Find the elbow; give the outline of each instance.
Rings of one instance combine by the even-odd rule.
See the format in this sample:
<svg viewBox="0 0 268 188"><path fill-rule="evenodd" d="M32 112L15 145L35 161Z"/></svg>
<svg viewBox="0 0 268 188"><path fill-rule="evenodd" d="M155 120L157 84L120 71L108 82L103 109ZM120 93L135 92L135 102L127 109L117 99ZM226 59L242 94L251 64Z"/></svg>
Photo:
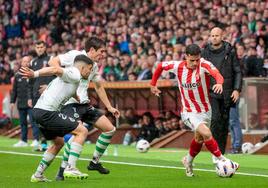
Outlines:
<svg viewBox="0 0 268 188"><path fill-rule="evenodd" d="M60 60L58 56L57 57L53 57L48 63L49 66L52 67L60 66Z"/></svg>

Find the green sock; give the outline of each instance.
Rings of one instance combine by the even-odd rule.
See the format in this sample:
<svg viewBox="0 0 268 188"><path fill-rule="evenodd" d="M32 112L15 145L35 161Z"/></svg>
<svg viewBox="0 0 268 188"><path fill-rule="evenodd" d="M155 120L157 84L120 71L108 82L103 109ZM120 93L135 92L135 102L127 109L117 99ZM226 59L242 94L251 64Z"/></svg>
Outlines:
<svg viewBox="0 0 268 188"><path fill-rule="evenodd" d="M82 150L82 146L83 147L81 144L74 142L72 142L70 146L70 152L68 161L68 165L72 166L70 167L76 168L76 162L78 159Z"/></svg>
<svg viewBox="0 0 268 188"><path fill-rule="evenodd" d="M41 160L35 173L36 176L41 176L46 169L51 163L55 157L55 155L46 151L43 156L42 160Z"/></svg>
<svg viewBox="0 0 268 188"><path fill-rule="evenodd" d="M66 168L68 164L68 160L70 152L71 143L74 137L75 136L72 136L65 145L64 149L63 158L61 165L61 167L65 169Z"/></svg>
<svg viewBox="0 0 268 188"><path fill-rule="evenodd" d="M93 160L92 160L94 163L98 163L99 161L99 160L109 145L114 134L115 132L115 128L114 130L109 132L103 133L99 136L97 142L96 141L96 146L95 150L93 154Z"/></svg>

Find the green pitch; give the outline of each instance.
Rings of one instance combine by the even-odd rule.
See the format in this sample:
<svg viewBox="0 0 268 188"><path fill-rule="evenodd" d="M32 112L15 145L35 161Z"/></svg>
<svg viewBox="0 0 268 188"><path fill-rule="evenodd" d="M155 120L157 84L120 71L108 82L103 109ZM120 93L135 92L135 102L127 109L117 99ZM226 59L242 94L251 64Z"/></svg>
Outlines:
<svg viewBox="0 0 268 188"><path fill-rule="evenodd" d="M111 173L108 175L102 175L94 171L87 172L86 168L88 161L91 157L94 150L94 144L85 144L84 149L81 156L81 160L78 161L78 167L81 171L89 173L89 178L83 181L79 180L66 180L63 182L57 182L53 180L60 164L60 158L55 159L55 160L45 173L46 177L54 181L47 183L31 183L30 178L37 166L41 158L42 153L37 152L33 152L31 147L21 148L13 148L12 146L18 140L0 137L0 188L11 188L16 187L20 188L43 187L50 187L65 188L69 187L88 188L140 188L173 188L196 187L194 188L205 187L213 187L217 188L221 187L228 188L232 187L239 188L245 188L250 187L259 188L268 186L268 155L227 155L227 157L241 164L241 166L237 174L231 178L220 178L216 176L213 165L211 163L211 157L209 153L203 152L196 158L194 167L195 177L191 178L186 177L180 160L188 151L181 149L152 149L147 153L140 153L136 152L135 148L131 146L127 147L119 145L117 148L118 156L114 156L114 145L108 147L108 155L102 158L104 166L110 169Z"/></svg>

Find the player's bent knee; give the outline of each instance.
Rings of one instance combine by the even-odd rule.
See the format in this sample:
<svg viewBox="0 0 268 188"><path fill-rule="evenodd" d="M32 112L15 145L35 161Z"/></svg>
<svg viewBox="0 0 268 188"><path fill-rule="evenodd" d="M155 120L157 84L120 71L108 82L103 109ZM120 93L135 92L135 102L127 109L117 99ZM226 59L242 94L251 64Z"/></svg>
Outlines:
<svg viewBox="0 0 268 188"><path fill-rule="evenodd" d="M210 129L204 124L200 124L197 129L197 131L203 138L205 140L209 139L212 135Z"/></svg>
<svg viewBox="0 0 268 188"><path fill-rule="evenodd" d="M78 135L87 135L88 134L88 130L85 126L84 127L82 123L79 123L75 130L72 132Z"/></svg>
<svg viewBox="0 0 268 188"><path fill-rule="evenodd" d="M110 135L114 135L116 131L116 127L113 126L111 129L111 130L104 132L105 133Z"/></svg>
<svg viewBox="0 0 268 188"><path fill-rule="evenodd" d="M204 139L203 138L200 134L196 134L195 137L196 142L201 143L203 143Z"/></svg>
<svg viewBox="0 0 268 188"><path fill-rule="evenodd" d="M204 140L208 140L212 138L212 136L211 132L207 132L209 133L205 133L203 137L204 137Z"/></svg>
<svg viewBox="0 0 268 188"><path fill-rule="evenodd" d="M113 131L115 127L113 125L108 118L104 115L102 116L96 121L95 126L95 127L99 129L103 132L108 132Z"/></svg>

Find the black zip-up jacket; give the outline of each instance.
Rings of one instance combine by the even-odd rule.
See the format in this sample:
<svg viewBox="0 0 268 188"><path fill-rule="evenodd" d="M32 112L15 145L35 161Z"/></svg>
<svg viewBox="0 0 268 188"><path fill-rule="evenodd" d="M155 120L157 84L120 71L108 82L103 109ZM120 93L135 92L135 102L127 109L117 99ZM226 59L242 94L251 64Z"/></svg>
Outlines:
<svg viewBox="0 0 268 188"><path fill-rule="evenodd" d="M41 77L30 79L29 83L28 92L28 99L32 99L33 105L34 106L39 98L40 97L39 90L41 85L47 85L56 77L54 76L49 76L45 77ZM43 68L48 66L48 61L50 60L51 56L48 56L46 53L33 59L31 63L30 69L36 71Z"/></svg>
<svg viewBox="0 0 268 188"><path fill-rule="evenodd" d="M240 92L242 88L242 75L239 61L237 57L235 49L232 47L230 43L223 41L223 44L221 48L217 49L213 49L210 44L207 44L204 48L201 53L202 57L211 62L220 72L224 78L223 90L223 94L215 94L212 90L212 86L216 83L215 79L211 77L210 82L210 93L211 97L219 98L223 98L226 105L232 105L231 95L234 90L236 90Z"/></svg>
<svg viewBox="0 0 268 188"><path fill-rule="evenodd" d="M28 108L28 104L27 89L29 85L29 79L23 78L21 77L23 76L18 73L16 74L15 74L13 86L12 90L11 95L10 103L15 103L17 99L17 108L20 109L24 108Z"/></svg>

